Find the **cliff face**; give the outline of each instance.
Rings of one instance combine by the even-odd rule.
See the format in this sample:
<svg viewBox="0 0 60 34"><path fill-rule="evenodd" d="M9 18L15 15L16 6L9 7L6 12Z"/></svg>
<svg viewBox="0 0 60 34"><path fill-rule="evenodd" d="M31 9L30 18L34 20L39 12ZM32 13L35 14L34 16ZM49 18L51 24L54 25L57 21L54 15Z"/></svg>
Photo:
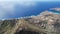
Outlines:
<svg viewBox="0 0 60 34"><path fill-rule="evenodd" d="M52 12L45 11L44 13L43 11L40 15L34 16L27 18L14 19L4 20L0 20L0 34L20 34L17 32L21 32L21 30L27 31L31 32L30 31L34 32L38 32L39 34L43 33L44 34L59 34L60 32L60 14L56 14ZM26 34L28 33L23 33Z"/></svg>

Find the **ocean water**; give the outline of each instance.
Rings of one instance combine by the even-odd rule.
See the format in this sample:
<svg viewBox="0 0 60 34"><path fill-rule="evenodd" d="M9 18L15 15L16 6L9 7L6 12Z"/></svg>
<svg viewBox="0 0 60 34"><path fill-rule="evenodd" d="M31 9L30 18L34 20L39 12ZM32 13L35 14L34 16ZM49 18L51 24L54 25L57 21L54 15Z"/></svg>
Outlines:
<svg viewBox="0 0 60 34"><path fill-rule="evenodd" d="M60 14L60 11L53 10L49 10L49 12L54 12L52 13Z"/></svg>
<svg viewBox="0 0 60 34"><path fill-rule="evenodd" d="M34 15L37 15L42 12L46 10L49 10L51 8L60 7L59 3L60 5L60 2L36 2L36 6L26 7L18 5L15 6L15 9L16 15L14 16L18 17L22 17ZM51 11L54 12L58 12L56 11Z"/></svg>
<svg viewBox="0 0 60 34"><path fill-rule="evenodd" d="M10 15L9 13L6 17L3 18L18 18L27 16L36 15L40 14L40 13L45 11L46 10L53 12L60 13L60 12L53 10L48 10L51 8L55 8L56 7L60 8L60 2L55 2L51 1L53 2L35 2L35 5L31 6L23 6L25 5L15 4L14 7L14 15Z"/></svg>

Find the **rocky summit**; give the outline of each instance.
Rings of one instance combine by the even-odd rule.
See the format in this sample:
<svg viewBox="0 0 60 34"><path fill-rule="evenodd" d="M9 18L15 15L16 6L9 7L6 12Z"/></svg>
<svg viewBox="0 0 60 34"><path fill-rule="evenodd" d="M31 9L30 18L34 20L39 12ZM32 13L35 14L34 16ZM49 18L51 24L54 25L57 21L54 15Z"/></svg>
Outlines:
<svg viewBox="0 0 60 34"><path fill-rule="evenodd" d="M16 18L12 19L0 20L0 34L60 34L60 14L57 14L53 12L45 11L36 16L34 16L23 18L21 18L17 19L19 18L15 19Z"/></svg>

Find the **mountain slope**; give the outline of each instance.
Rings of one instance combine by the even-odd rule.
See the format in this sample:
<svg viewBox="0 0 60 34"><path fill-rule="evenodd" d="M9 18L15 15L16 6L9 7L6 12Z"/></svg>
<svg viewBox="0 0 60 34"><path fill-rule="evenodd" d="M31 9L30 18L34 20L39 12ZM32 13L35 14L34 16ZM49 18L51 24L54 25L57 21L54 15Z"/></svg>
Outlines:
<svg viewBox="0 0 60 34"><path fill-rule="evenodd" d="M56 14L52 12L44 11L46 12L43 12L39 15L26 18L14 19L1 20L0 21L0 34L15 34L16 32L16 34L22 30L28 31L37 32L40 34L42 33L45 34L59 34L60 32L60 14ZM22 34L26 34L28 33L24 33Z"/></svg>

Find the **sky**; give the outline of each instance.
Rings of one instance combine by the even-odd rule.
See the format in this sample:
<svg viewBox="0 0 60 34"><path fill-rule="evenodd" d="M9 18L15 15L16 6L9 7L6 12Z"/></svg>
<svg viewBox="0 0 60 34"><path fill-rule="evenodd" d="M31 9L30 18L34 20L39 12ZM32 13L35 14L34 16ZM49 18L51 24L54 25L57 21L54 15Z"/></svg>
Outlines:
<svg viewBox="0 0 60 34"><path fill-rule="evenodd" d="M15 14L14 11L15 13L14 9L15 10L14 6L17 4L19 4L26 7L31 5L35 5L35 2L24 1L14 0L0 0L0 19L4 18L8 18L9 16L8 15L12 16L12 18Z"/></svg>
<svg viewBox="0 0 60 34"><path fill-rule="evenodd" d="M60 1L60 0L0 0L1 1Z"/></svg>
<svg viewBox="0 0 60 34"><path fill-rule="evenodd" d="M41 2L45 2L56 1L60 1L60 0L0 0L0 19L5 18L7 18L11 16L14 17L15 13L16 15L15 10L15 5L19 4L20 5L26 7L31 7L32 5L32 7L36 6L36 2L38 1ZM21 11L21 13L22 13L22 12ZM8 17L8 15L9 15L9 16Z"/></svg>

